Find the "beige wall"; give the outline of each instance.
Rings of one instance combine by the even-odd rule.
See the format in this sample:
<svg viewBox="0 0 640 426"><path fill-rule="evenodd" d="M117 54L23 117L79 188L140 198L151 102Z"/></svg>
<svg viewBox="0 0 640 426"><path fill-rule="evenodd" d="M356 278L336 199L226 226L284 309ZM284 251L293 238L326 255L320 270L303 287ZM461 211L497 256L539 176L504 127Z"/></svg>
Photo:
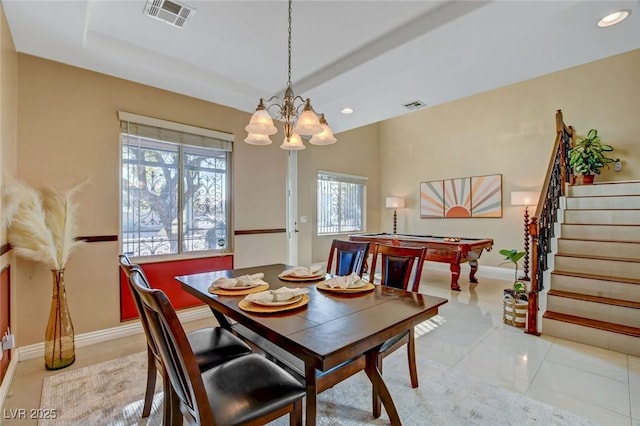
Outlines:
<svg viewBox="0 0 640 426"><path fill-rule="evenodd" d="M380 189L379 168L380 160L378 150L378 125L374 124L347 132L340 133L336 135L338 143L327 146L315 146L308 144L306 150L299 152L298 173L298 206L298 216L308 216L309 222L305 224L299 224L299 264L307 265L313 262L322 262L327 260L331 243L334 238L346 240L348 234L341 234L325 236L318 236L315 228L317 209L317 171L322 170L343 173L367 177L367 230L379 230L379 199Z"/></svg>
<svg viewBox="0 0 640 426"><path fill-rule="evenodd" d="M5 175L13 176L16 170L17 128L17 55L2 6L0 6L0 133L0 185ZM0 257L0 271L10 265L14 272L15 264L14 254L10 251ZM12 308L15 304L15 291L11 291L11 303L12 307L11 314L11 324L16 324L16 310ZM7 244L7 233L4 227L0 225L0 246ZM0 212L2 209L2 203L0 199ZM5 329L0 331L4 333Z"/></svg>
<svg viewBox="0 0 640 426"><path fill-rule="evenodd" d="M81 191L77 199L80 206L79 219L80 235L117 235L119 228L119 122L117 116L119 110L236 134L233 156L233 197L235 229L285 228L285 199L286 157L276 144L266 147L253 147L242 142L246 134L244 128L251 114L207 102L54 62L20 54L18 58L18 175L34 187L49 185L69 186L90 176L90 184ZM76 334L119 326L118 243L88 243L71 255L66 274L67 293ZM17 277L17 337L19 346L42 341L49 309L51 286L50 272L38 264L20 260ZM250 237L243 237L236 248L236 264L244 266L263 262L260 253L246 252L242 247L251 248ZM283 246L284 233L255 237L261 244ZM267 261L274 261L273 253L263 250Z"/></svg>
<svg viewBox="0 0 640 426"><path fill-rule="evenodd" d="M399 211L398 232L447 236L488 237L495 239L494 251L483 256L480 264L497 265L502 261L499 248L523 248L523 209L509 205L511 191L540 191L555 136L555 110L562 109L566 123L575 127L578 134L585 134L591 128L598 129L603 141L614 146L614 155L622 159L623 168L621 172L606 169L595 181L640 179L640 149L638 143L640 125L640 49L632 52L602 60L410 114L380 123L380 158L381 180L380 207L386 195L408 196L408 208ZM419 215L419 182L486 174L502 174L503 192L503 219L421 219ZM382 208L382 228L388 231L392 222L391 212Z"/></svg>
<svg viewBox="0 0 640 426"><path fill-rule="evenodd" d="M0 5L0 129L0 184L4 175L14 175L16 168L17 120L17 55L3 9ZM7 233L5 228L0 225L0 245L7 243ZM3 203L0 199L0 210ZM4 267L4 261L0 268Z"/></svg>
<svg viewBox="0 0 640 426"><path fill-rule="evenodd" d="M623 172L605 172L602 179L640 179L637 143L640 90L640 50L412 114L339 134L337 145L308 148L298 154L299 198L298 216L309 216L309 224L300 224L299 264L326 260L331 238L315 236L315 175L318 169L368 176L367 231L391 231L391 212L383 207L387 195L409 196L409 208L399 211L399 232L487 237L496 239L496 250L482 258L482 264L497 265L501 261L497 248L522 246L522 210L508 205L511 190L538 190L554 140L554 109L563 108L566 121L583 133L592 127L598 128L604 140L616 146L615 154L623 158ZM26 55L16 55L11 43L5 56L6 26L3 20L1 77L2 165L36 187L47 185L69 186L89 176L92 182L79 193L81 235L118 235L119 145L117 111L121 110L236 134L233 159L233 216L235 230L279 228L286 227L285 206L286 156L277 143L263 148L242 143L249 114L226 107ZM91 243L72 255L67 268L67 292L77 334L119 325L117 259L119 243ZM503 174L503 219L429 220L418 218L418 184L424 180L499 173ZM22 260L14 277L18 346L42 341L50 300L51 273L39 265ZM285 260L286 235L280 233L237 237L234 242L236 267ZM17 163L14 155L17 131Z"/></svg>

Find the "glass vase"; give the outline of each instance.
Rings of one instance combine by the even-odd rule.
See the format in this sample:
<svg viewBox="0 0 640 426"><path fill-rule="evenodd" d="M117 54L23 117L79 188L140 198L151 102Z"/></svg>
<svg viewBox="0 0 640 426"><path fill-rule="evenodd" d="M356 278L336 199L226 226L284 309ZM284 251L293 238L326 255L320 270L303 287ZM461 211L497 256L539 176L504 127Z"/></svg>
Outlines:
<svg viewBox="0 0 640 426"><path fill-rule="evenodd" d="M51 370L61 369L70 365L75 361L74 331L68 307L64 283L64 269L60 270L52 270L53 282L52 301L45 336L45 365L46 369Z"/></svg>

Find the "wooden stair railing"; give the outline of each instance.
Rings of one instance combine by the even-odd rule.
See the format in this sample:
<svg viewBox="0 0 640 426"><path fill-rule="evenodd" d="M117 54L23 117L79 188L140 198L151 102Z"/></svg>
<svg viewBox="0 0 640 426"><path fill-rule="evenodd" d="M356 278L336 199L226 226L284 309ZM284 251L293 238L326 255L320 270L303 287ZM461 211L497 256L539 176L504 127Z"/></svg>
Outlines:
<svg viewBox="0 0 640 426"><path fill-rule="evenodd" d="M568 162L568 151L573 146L574 130L571 126L566 126L563 120L562 110L556 110L556 138L547 171L543 187L542 187L535 214L528 225L531 238L532 254L531 286L529 294L528 317L525 332L530 334L539 335L538 326L538 312L539 306L538 293L544 288L543 275L547 268L547 256L551 251L551 239L554 235L554 224L557 220L557 213L560 203L560 197L565 195L566 184L571 182L571 174Z"/></svg>

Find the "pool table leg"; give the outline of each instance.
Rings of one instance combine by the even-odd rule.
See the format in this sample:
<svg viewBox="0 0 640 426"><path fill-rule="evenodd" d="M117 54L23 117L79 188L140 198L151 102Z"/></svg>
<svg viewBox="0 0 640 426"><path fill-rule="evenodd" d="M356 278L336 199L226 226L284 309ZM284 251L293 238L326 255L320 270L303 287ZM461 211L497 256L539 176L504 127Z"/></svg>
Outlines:
<svg viewBox="0 0 640 426"><path fill-rule="evenodd" d="M461 269L459 264L457 263L451 263L450 267L451 275L451 289L457 291L461 291L461 289L458 283L458 280L460 275L460 271Z"/></svg>
<svg viewBox="0 0 640 426"><path fill-rule="evenodd" d="M470 268L469 281L472 283L478 283L478 281L475 275L477 271L478 267L478 261L476 260L470 260L469 262L471 269Z"/></svg>

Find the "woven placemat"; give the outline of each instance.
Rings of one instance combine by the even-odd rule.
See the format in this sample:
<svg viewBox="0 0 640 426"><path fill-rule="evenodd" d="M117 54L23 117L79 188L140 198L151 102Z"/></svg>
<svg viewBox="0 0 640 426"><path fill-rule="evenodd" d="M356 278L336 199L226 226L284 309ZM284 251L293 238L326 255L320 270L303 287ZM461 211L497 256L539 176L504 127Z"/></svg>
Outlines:
<svg viewBox="0 0 640 426"><path fill-rule="evenodd" d="M272 306L268 306L258 305L245 300L240 301L238 305L240 309L248 312L259 313L273 313L290 310L296 309L305 305L309 302L309 296L303 294L301 300L297 302L288 305Z"/></svg>
<svg viewBox="0 0 640 426"><path fill-rule="evenodd" d="M209 292L213 294L225 296L241 296L259 292L264 291L269 289L269 285L267 282L266 284L262 284L252 288L237 290L231 290L220 288L209 288Z"/></svg>
<svg viewBox="0 0 640 426"><path fill-rule="evenodd" d="M346 288L334 287L336 288L329 287L326 283L322 282L316 285L317 289L329 292L340 293L354 293L367 292L371 291L375 289L375 285L371 283L368 283L364 286L356 288Z"/></svg>

